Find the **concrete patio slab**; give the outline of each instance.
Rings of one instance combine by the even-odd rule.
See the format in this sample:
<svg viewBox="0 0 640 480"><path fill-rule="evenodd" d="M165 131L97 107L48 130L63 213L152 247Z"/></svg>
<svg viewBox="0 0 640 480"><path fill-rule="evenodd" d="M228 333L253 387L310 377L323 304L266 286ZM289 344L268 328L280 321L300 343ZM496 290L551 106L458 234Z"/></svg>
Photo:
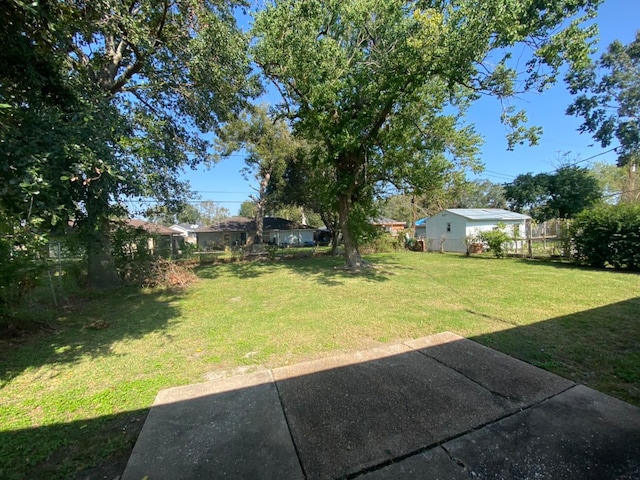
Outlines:
<svg viewBox="0 0 640 480"><path fill-rule="evenodd" d="M433 448L359 477L364 480L423 479L457 480L462 479L535 479L598 480L607 479L630 480L640 478L640 410L635 407L580 385L578 385L544 402Z"/></svg>
<svg viewBox="0 0 640 480"><path fill-rule="evenodd" d="M414 351L391 357L385 357L326 370L322 361L274 370L274 375L300 460L308 479L338 478L352 474L443 440L504 416L511 410L501 399L472 381L434 360ZM309 374L316 366L322 370Z"/></svg>
<svg viewBox="0 0 640 480"><path fill-rule="evenodd" d="M369 480L395 479L540 478L640 478L640 409L573 383L458 336L446 333L418 340L190 386L160 391L123 475L122 480L194 478L315 479L362 478Z"/></svg>
<svg viewBox="0 0 640 480"><path fill-rule="evenodd" d="M162 479L263 478L304 479L296 454L273 380L269 370L218 381L169 389L160 392L148 416L121 480Z"/></svg>
<svg viewBox="0 0 640 480"><path fill-rule="evenodd" d="M444 332L432 336L405 342L406 345L446 365L499 396L509 400L513 405L521 408L543 400L574 385L575 383L497 351L449 332Z"/></svg>
<svg viewBox="0 0 640 480"><path fill-rule="evenodd" d="M496 479L505 478L531 479L538 478L575 480L628 479L640 479L640 409L583 386L579 385L543 403L443 445L451 456L479 478Z"/></svg>

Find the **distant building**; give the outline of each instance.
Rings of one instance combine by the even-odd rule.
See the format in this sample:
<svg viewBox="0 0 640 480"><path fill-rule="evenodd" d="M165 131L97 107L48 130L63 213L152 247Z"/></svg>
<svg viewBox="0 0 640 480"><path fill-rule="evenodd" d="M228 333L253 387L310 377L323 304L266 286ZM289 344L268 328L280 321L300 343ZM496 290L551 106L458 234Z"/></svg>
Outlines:
<svg viewBox="0 0 640 480"><path fill-rule="evenodd" d="M186 243L197 244L197 230L203 227L203 225L199 224L179 223L181 224L175 224L170 227L169 228L180 235Z"/></svg>
<svg viewBox="0 0 640 480"><path fill-rule="evenodd" d="M496 229L499 223L505 225L505 232L514 239L513 246L519 248L523 246L524 240L514 240L526 237L526 223L532 217L502 209L448 209L424 220L424 237L427 244L427 250L433 251L466 252L467 248L467 238L477 237L480 232Z"/></svg>
<svg viewBox="0 0 640 480"><path fill-rule="evenodd" d="M406 222L399 221L384 217L380 217L378 218L372 219L368 222L372 225L396 237L400 232L406 228Z"/></svg>
<svg viewBox="0 0 640 480"><path fill-rule="evenodd" d="M198 247L203 250L215 250L235 246L243 246L251 242L257 231L255 219L244 217L230 217L221 220L211 225L203 226L196 231ZM315 229L311 227L277 217L265 217L263 221L263 242L283 246L298 246L313 245Z"/></svg>

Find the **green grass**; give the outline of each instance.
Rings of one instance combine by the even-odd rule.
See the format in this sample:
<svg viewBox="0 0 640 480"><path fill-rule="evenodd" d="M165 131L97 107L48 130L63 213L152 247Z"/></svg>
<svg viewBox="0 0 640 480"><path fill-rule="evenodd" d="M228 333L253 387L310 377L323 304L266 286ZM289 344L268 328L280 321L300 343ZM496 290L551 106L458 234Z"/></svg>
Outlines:
<svg viewBox="0 0 640 480"><path fill-rule="evenodd" d="M640 275L582 269L558 263L407 252L370 256L377 269L357 275L342 271L340 259L322 258L218 264L199 267L200 282L180 294L126 291L96 296L67 308L51 329L22 342L0 344L0 478L112 478L121 472L155 395L160 389L201 381L253 368L278 366L449 330L640 406Z"/></svg>

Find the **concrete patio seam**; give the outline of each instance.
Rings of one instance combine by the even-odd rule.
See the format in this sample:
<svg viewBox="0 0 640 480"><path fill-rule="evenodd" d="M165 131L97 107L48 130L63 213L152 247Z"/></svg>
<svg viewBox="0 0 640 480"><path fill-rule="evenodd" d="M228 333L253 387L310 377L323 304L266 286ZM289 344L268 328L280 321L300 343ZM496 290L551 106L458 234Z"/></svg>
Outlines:
<svg viewBox="0 0 640 480"><path fill-rule="evenodd" d="M492 395L497 397L502 400L509 402L515 402L515 399L498 392L492 389L480 381L433 355L429 355L424 348L416 348L405 342L401 343L430 359L434 360L445 367L450 369L487 391ZM554 393L535 402L530 405L526 405L522 407L516 407L516 411L521 411L534 405L539 404L574 387L578 384L567 379L567 380L572 383L565 388ZM532 365L521 360L511 357L528 365ZM546 372L548 371L541 369Z"/></svg>
<svg viewBox="0 0 640 480"><path fill-rule="evenodd" d="M462 468L466 470L470 469L465 465L463 461L453 456L447 449L443 443L439 447L444 451L451 461L452 461Z"/></svg>
<svg viewBox="0 0 640 480"><path fill-rule="evenodd" d="M275 378L273 373L273 369L269 369L269 374L276 390L278 397L280 405L287 427L292 444L302 473L305 479L308 477L303 462L301 461L300 454L297 443L293 434L290 423L284 404L277 380Z"/></svg>
<svg viewBox="0 0 640 480"><path fill-rule="evenodd" d="M365 475L382 469L388 466L408 459L439 447L443 449L449 458L459 466L467 468L464 463L454 458L447 450L444 445L452 441L492 425L536 407L544 403L577 387L580 384L574 384L563 390L547 397L533 404L520 408L518 408L500 417L478 425L474 427L415 450L398 456L375 465L373 465L359 471L340 477L334 480L352 480Z"/></svg>
<svg viewBox="0 0 640 480"><path fill-rule="evenodd" d="M487 391L492 395L497 397L502 400L509 402L513 401L512 399L500 393L495 391L468 375L434 356L428 354L421 349L417 349L410 347L415 351L428 358L429 358L461 375L468 380L482 388Z"/></svg>

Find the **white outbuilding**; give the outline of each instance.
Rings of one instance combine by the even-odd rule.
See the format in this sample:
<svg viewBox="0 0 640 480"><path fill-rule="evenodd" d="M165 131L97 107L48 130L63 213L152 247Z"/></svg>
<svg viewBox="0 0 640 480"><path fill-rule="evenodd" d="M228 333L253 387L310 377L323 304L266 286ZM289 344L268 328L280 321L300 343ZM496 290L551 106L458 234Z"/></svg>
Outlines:
<svg viewBox="0 0 640 480"><path fill-rule="evenodd" d="M526 224L532 217L502 209L446 209L426 219L424 223L424 234L427 251L467 252L467 241L478 237L479 232L496 229L500 225L504 225L506 233L514 240L511 248L522 248L526 234Z"/></svg>

